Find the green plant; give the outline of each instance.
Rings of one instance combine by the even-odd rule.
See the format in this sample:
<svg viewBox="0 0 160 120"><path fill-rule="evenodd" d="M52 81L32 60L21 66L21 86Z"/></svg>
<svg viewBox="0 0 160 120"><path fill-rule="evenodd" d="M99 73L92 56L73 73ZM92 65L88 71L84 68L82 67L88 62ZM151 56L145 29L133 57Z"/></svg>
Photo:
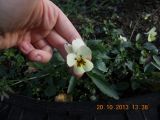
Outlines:
<svg viewBox="0 0 160 120"><path fill-rule="evenodd" d="M58 95L66 94L73 97L73 101L83 101L105 99L110 99L112 98L117 99L147 92L160 90L160 84L159 77L160 79L159 47L157 44L158 37L158 27L152 23L151 17L154 15L152 14L145 20L139 20L138 22L134 20L130 23L136 23L131 32L132 24L129 25L129 28L125 28L125 24L121 25L120 15L126 13L118 13L118 8L124 1L115 0L109 1L101 1L95 0L91 1L85 0L86 1L68 0L67 1L61 0L55 0L56 4L58 4L69 17L80 32L86 43L92 50L92 61L94 64L94 69L91 71L86 73L82 78L78 79L72 76L68 69L68 68L66 63L55 49L53 59L47 64L42 64L26 60L21 53L20 53L15 49L10 49L0 52L0 91L1 99L8 96L7 94L14 91L16 93L33 97L32 98L50 101L54 101L54 98ZM146 24L144 29L143 22L147 22L151 20L150 25ZM150 40L148 41L148 34L150 30L154 30L150 34ZM154 25L157 29L152 29Z"/></svg>

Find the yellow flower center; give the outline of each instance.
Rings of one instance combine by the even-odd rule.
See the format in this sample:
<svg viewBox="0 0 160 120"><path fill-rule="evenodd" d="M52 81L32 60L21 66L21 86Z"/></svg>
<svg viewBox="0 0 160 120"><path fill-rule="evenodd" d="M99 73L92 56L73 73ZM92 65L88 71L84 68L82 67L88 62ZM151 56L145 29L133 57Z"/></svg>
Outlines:
<svg viewBox="0 0 160 120"><path fill-rule="evenodd" d="M82 57L81 55L80 57L75 59L76 61L77 67L80 67L86 64L86 63Z"/></svg>

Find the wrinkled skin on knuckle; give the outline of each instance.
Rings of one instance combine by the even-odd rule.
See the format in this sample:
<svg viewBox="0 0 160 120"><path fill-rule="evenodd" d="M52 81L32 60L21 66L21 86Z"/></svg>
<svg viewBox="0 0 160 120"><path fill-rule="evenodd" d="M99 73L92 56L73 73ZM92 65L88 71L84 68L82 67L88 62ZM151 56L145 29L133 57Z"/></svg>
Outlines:
<svg viewBox="0 0 160 120"><path fill-rule="evenodd" d="M40 21L41 21L39 25L33 29L31 30L36 31L36 33L40 34L44 37L46 37L51 31L54 27L56 23L58 17L59 11L58 7L55 5L49 0L42 0L41 7L42 15Z"/></svg>

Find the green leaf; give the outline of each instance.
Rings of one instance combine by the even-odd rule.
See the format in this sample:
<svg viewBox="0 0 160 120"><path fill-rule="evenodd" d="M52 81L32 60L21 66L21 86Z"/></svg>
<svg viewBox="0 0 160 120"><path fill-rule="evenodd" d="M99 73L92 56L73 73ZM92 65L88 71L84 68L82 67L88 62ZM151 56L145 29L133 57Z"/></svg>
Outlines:
<svg viewBox="0 0 160 120"><path fill-rule="evenodd" d="M154 44L150 43L148 43L148 42L144 44L144 48L150 51L154 54L158 54L158 50L156 46Z"/></svg>
<svg viewBox="0 0 160 120"><path fill-rule="evenodd" d="M154 60L157 64L158 65L160 66L160 58L159 57L154 55L153 58Z"/></svg>
<svg viewBox="0 0 160 120"><path fill-rule="evenodd" d="M144 72L152 72L154 67L154 65L153 67L151 63L147 64L144 66Z"/></svg>
<svg viewBox="0 0 160 120"><path fill-rule="evenodd" d="M136 41L139 41L141 37L141 34L139 32L136 36Z"/></svg>
<svg viewBox="0 0 160 120"><path fill-rule="evenodd" d="M68 88L67 93L71 93L76 85L77 81L77 80L73 75L70 79Z"/></svg>
<svg viewBox="0 0 160 120"><path fill-rule="evenodd" d="M111 58L110 57L106 55L106 52L102 52L98 51L97 54L96 58L101 59L110 60Z"/></svg>
<svg viewBox="0 0 160 120"><path fill-rule="evenodd" d="M156 62L151 62L151 64L159 70L160 70L160 66L155 63Z"/></svg>
<svg viewBox="0 0 160 120"><path fill-rule="evenodd" d="M98 78L100 77L92 73L88 73L88 75L91 79L94 84L98 87L100 91L104 93L105 95L109 95L108 96L113 98L117 100L119 99L119 97L117 93L108 83L101 79Z"/></svg>
<svg viewBox="0 0 160 120"><path fill-rule="evenodd" d="M96 63L96 67L101 71L103 72L107 72L108 70L105 64L102 60L98 60Z"/></svg>
<svg viewBox="0 0 160 120"><path fill-rule="evenodd" d="M129 69L132 71L133 71L133 62L131 61L129 61L126 63L125 64L128 68Z"/></svg>
<svg viewBox="0 0 160 120"><path fill-rule="evenodd" d="M111 49L111 53L115 54L119 54L119 51L117 49L113 49L112 51Z"/></svg>
<svg viewBox="0 0 160 120"><path fill-rule="evenodd" d="M146 63L146 59L148 58L141 56L139 60L140 64L145 64Z"/></svg>
<svg viewBox="0 0 160 120"><path fill-rule="evenodd" d="M53 61L57 63L58 64L60 62L65 62L63 58L60 54L61 53L59 53L56 51L55 50L54 57Z"/></svg>
<svg viewBox="0 0 160 120"><path fill-rule="evenodd" d="M9 60L10 58L15 56L15 50L13 49L9 49L4 52L5 57L6 55Z"/></svg>
<svg viewBox="0 0 160 120"><path fill-rule="evenodd" d="M105 75L103 74L104 73L99 70L95 68L92 70L92 74L93 73L99 76L100 77L102 78L100 79L105 79Z"/></svg>
<svg viewBox="0 0 160 120"><path fill-rule="evenodd" d="M128 42L124 42L122 43L122 47L127 48L128 48L132 47L132 43L127 41Z"/></svg>
<svg viewBox="0 0 160 120"><path fill-rule="evenodd" d="M44 70L45 66L46 65L36 62L29 62L29 65L38 69L43 70Z"/></svg>

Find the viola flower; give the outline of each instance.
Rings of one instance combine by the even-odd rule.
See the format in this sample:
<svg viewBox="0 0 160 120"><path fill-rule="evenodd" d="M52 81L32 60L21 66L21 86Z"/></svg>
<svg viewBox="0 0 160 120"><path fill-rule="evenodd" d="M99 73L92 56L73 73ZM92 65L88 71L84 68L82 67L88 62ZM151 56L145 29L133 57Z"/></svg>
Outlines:
<svg viewBox="0 0 160 120"><path fill-rule="evenodd" d="M73 67L74 74L75 73L79 75L92 70L93 68L93 63L91 61L92 53L90 49L91 48L89 48L84 44L83 40L79 39L75 39L77 40L73 40L72 45L70 44L65 44L65 46L64 46L68 54L67 57L67 63L69 67Z"/></svg>
<svg viewBox="0 0 160 120"><path fill-rule="evenodd" d="M147 33L148 35L148 42L152 42L156 40L157 32L156 31L156 27L154 27Z"/></svg>

